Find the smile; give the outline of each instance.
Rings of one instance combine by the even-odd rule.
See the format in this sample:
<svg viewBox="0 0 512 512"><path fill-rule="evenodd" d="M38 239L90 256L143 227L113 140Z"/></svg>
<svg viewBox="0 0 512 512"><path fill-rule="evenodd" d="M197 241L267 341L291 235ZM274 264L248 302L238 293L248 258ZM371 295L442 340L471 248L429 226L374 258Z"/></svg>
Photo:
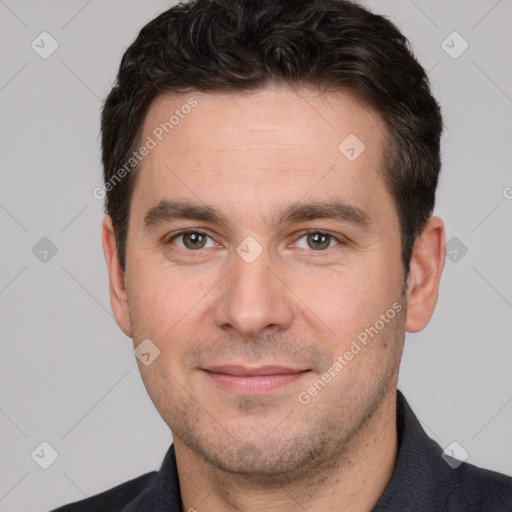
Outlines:
<svg viewBox="0 0 512 512"><path fill-rule="evenodd" d="M311 370L303 370L272 366L257 368L250 368L238 366L224 366L205 370L206 375L213 380L215 384L228 391L242 395L259 395L271 393L301 379L306 374Z"/></svg>

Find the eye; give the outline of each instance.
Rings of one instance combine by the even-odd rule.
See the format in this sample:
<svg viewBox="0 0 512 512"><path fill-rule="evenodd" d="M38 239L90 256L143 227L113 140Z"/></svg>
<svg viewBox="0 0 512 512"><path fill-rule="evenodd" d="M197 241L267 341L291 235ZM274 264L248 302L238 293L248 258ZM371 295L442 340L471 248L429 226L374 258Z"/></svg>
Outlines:
<svg viewBox="0 0 512 512"><path fill-rule="evenodd" d="M311 249L317 251L322 251L330 248L336 245L340 245L340 240L332 235L323 232L317 231L313 231L307 233L300 237L294 245L300 248L305 249Z"/></svg>
<svg viewBox="0 0 512 512"><path fill-rule="evenodd" d="M214 247L217 245L211 238L210 236L203 232L199 231L189 231L185 232L182 232L172 237L167 243L172 243L178 247L185 250L199 250Z"/></svg>

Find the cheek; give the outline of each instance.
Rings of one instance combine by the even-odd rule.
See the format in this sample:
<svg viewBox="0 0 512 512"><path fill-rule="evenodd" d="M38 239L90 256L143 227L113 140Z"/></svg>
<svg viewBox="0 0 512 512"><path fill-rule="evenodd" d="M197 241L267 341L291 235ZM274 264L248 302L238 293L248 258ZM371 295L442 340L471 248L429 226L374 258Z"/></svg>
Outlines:
<svg viewBox="0 0 512 512"><path fill-rule="evenodd" d="M171 339L182 339L184 331L187 331L191 324L197 323L197 317L201 312L201 298L207 295L215 282L209 272L195 277L183 272L178 268L171 268L168 263L158 264L148 258L148 263L140 263L127 278L129 286L130 313L135 342L148 337L164 349Z"/></svg>
<svg viewBox="0 0 512 512"><path fill-rule="evenodd" d="M382 261L377 263L361 265L327 276L318 287L305 286L297 293L314 312L317 317L316 323L323 325L326 332L338 351L347 346L366 328L373 325L399 298L401 272L396 269L390 269L386 263Z"/></svg>

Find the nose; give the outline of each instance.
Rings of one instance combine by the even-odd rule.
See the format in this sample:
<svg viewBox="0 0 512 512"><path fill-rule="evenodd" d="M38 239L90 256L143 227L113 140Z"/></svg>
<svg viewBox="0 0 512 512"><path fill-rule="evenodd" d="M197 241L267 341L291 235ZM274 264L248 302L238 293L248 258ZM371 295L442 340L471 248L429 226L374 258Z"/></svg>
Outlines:
<svg viewBox="0 0 512 512"><path fill-rule="evenodd" d="M236 253L233 257L233 269L226 276L216 304L214 317L217 326L225 330L236 330L239 337L248 337L255 338L288 329L293 322L293 310L291 302L293 295L288 288L276 265L272 265L268 256L268 251L264 251L258 258L250 263Z"/></svg>

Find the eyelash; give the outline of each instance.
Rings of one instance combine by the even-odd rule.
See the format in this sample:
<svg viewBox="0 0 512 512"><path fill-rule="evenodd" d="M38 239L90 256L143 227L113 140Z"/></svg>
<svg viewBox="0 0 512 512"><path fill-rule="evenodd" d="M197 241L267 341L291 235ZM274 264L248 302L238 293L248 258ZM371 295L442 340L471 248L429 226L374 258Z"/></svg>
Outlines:
<svg viewBox="0 0 512 512"><path fill-rule="evenodd" d="M314 229L309 229L301 232L294 243L295 244L301 239L309 235L314 234L329 236L333 240L337 242L335 246L325 249L316 251L310 248L308 252L324 253L339 246L347 245L347 241L340 237L334 235L328 232ZM213 240L213 237L204 231L193 229L187 229L179 232L175 234L164 243L167 245L171 245L174 240L187 234L194 233L204 235ZM195 253L198 255L202 255L202 253L211 248L193 250L189 249L184 249L178 246L177 249L190 253Z"/></svg>

